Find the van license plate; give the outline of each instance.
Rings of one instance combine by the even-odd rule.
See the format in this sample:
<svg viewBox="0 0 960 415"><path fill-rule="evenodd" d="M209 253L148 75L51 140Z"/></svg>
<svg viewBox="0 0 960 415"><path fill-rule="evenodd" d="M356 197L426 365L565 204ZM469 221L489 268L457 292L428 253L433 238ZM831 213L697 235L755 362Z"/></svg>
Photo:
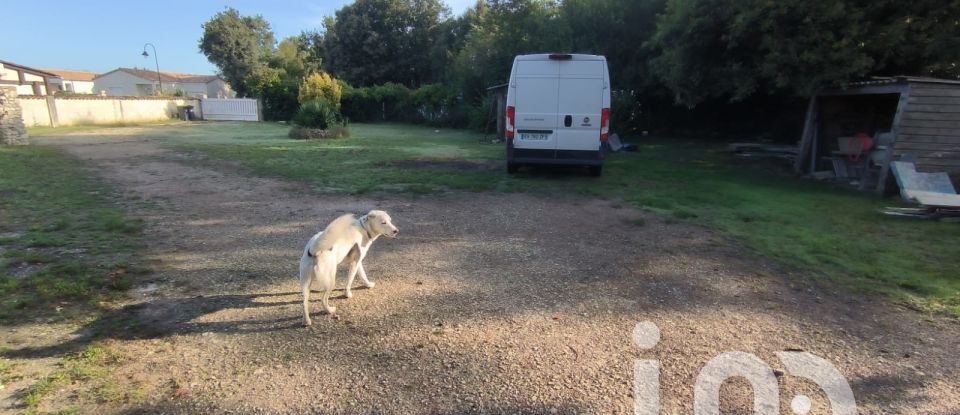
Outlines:
<svg viewBox="0 0 960 415"><path fill-rule="evenodd" d="M544 133L521 133L520 136L521 140L540 141L544 141L548 139L549 135Z"/></svg>

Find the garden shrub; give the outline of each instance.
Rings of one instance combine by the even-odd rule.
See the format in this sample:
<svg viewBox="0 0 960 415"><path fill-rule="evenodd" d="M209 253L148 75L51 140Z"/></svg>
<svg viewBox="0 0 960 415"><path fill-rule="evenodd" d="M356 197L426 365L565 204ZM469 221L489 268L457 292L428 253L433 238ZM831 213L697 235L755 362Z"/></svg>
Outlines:
<svg viewBox="0 0 960 415"><path fill-rule="evenodd" d="M335 110L339 110L341 105L342 91L341 83L326 73L320 72L309 75L305 78L299 90L298 101L303 104L320 100L326 100Z"/></svg>
<svg viewBox="0 0 960 415"><path fill-rule="evenodd" d="M302 104L300 108L294 117L293 122L297 125L305 128L318 129L327 129L331 126L336 125L340 123L340 116L330 103L323 99L319 99Z"/></svg>

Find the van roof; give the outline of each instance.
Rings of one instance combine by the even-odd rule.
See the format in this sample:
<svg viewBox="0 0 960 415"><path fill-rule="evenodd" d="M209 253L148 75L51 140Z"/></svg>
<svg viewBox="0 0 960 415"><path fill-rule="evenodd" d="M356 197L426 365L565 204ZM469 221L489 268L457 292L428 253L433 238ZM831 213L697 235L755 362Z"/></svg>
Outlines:
<svg viewBox="0 0 960 415"><path fill-rule="evenodd" d="M538 54L518 55L515 59L519 61L535 61L550 60L550 56L549 52L544 54ZM606 57L601 55L579 54L569 54L572 60L591 61L606 61Z"/></svg>

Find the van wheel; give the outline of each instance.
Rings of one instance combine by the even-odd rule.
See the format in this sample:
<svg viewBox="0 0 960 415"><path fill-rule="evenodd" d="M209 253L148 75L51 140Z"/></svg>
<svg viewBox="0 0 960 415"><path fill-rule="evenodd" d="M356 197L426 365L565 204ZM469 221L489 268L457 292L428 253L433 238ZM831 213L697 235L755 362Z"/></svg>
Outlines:
<svg viewBox="0 0 960 415"><path fill-rule="evenodd" d="M508 174L513 174L517 172L518 170L518 165L514 163L507 163L507 170Z"/></svg>
<svg viewBox="0 0 960 415"><path fill-rule="evenodd" d="M588 166L590 176L597 177L601 176L602 170L602 166L597 165L599 166Z"/></svg>

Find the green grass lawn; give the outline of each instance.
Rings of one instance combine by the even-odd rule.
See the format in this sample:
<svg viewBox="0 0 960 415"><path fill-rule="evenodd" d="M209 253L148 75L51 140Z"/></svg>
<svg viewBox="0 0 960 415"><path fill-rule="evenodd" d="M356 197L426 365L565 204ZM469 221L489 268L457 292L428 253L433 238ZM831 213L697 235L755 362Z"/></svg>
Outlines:
<svg viewBox="0 0 960 415"><path fill-rule="evenodd" d="M0 147L0 321L11 322L21 318L56 317L84 318L129 286L138 256L138 240L142 224L128 218L108 200L107 190L97 182L73 159L54 149L35 146Z"/></svg>
<svg viewBox="0 0 960 415"><path fill-rule="evenodd" d="M575 171L559 173L533 169L511 177L505 173L503 145L483 143L483 135L465 131L390 124L352 125L350 139L304 141L287 139L287 127L278 124L207 123L200 124L152 127L147 133L200 156L198 163L214 160L237 162L252 174L292 179L312 184L315 191L325 193L355 193L378 192L425 194L446 191L495 191L564 194L622 200L637 207L662 214L667 221L685 221L710 227L733 237L750 248L817 279L858 291L882 292L922 310L960 316L960 225L949 223L890 218L877 213L878 208L899 202L824 184L798 179L787 173L734 158L721 144L687 140L650 139L640 143L638 152L610 155L600 179Z"/></svg>

